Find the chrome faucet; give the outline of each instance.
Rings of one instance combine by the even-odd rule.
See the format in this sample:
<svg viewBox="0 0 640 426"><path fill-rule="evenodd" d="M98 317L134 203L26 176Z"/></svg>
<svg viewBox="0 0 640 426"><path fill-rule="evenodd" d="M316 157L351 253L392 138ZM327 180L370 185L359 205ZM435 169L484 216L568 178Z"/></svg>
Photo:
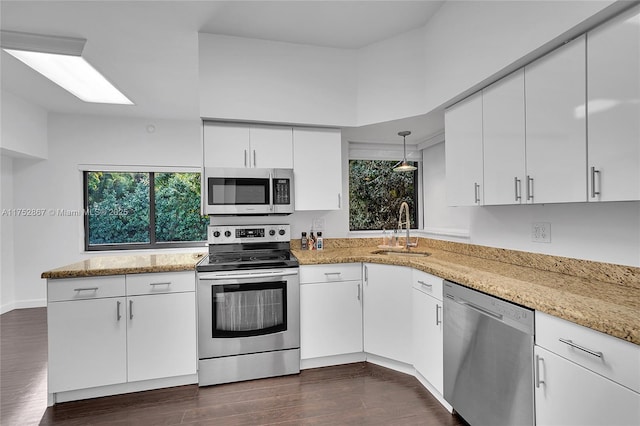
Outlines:
<svg viewBox="0 0 640 426"><path fill-rule="evenodd" d="M407 202L403 202L400 207L398 223L398 229L401 230L403 225L406 227L406 238L405 247L407 250L411 247L414 247L418 244L410 242L410 223L409 206ZM405 222L402 221L402 216L404 210L405 214Z"/></svg>

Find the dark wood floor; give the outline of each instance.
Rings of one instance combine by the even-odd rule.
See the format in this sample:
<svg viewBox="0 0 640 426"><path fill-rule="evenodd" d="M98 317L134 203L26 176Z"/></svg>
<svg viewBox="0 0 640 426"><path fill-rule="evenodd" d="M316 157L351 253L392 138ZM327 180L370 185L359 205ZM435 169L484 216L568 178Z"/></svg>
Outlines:
<svg viewBox="0 0 640 426"><path fill-rule="evenodd" d="M1 425L41 425L167 425L180 424L203 425L262 425L267 424L300 425L463 425L458 417L450 414L412 377L368 363L361 363L307 370L298 375L200 388L194 385L59 404L46 408L46 312L44 308L11 311L0 316L1 328Z"/></svg>

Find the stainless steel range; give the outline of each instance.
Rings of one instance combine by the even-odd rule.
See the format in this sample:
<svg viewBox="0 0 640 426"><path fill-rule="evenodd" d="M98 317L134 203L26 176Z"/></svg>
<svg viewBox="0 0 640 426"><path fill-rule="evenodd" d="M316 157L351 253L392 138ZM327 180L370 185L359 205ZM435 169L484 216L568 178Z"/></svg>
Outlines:
<svg viewBox="0 0 640 426"><path fill-rule="evenodd" d="M290 252L290 225L243 225L239 226L208 226L209 255L197 264L198 282L199 385L202 386L260 378L300 373L300 299L298 261Z"/></svg>

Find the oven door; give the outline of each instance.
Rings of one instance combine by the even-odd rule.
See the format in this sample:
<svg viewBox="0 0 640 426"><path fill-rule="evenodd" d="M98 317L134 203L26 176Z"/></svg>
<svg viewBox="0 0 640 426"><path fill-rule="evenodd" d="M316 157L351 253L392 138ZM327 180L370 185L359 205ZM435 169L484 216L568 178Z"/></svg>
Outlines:
<svg viewBox="0 0 640 426"><path fill-rule="evenodd" d="M198 273L199 335L199 359L299 348L300 344L299 281L297 268L246 271L202 272Z"/></svg>

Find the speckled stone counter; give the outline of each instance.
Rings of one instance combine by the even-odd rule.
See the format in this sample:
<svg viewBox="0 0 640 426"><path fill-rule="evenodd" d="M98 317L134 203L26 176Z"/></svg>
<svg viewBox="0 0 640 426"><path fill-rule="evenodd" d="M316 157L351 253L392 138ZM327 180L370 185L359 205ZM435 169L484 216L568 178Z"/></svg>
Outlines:
<svg viewBox="0 0 640 426"><path fill-rule="evenodd" d="M508 250L426 239L421 239L417 248L412 248L411 252L429 252L430 256L422 257L381 254L376 254L378 239L360 239L351 243L347 240L325 241L325 251L303 251L296 247L293 252L302 265L357 262L379 263L412 267L524 306L541 311L640 345L640 268L594 262Z"/></svg>
<svg viewBox="0 0 640 426"><path fill-rule="evenodd" d="M44 272L40 277L49 279L72 278L98 276L128 274L185 271L194 270L197 263L206 253L174 253L170 254L126 255L93 257L79 262Z"/></svg>

